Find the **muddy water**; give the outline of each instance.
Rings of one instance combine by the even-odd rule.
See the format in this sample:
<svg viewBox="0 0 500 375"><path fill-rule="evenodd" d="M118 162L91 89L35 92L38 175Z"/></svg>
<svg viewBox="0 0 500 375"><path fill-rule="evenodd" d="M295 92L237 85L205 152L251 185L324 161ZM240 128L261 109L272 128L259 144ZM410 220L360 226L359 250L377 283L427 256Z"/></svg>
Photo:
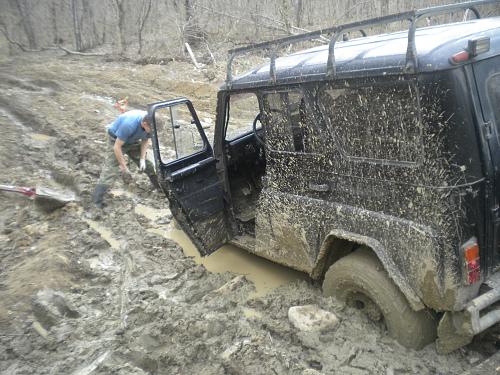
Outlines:
<svg viewBox="0 0 500 375"><path fill-rule="evenodd" d="M262 296L274 289L282 285L298 280L304 280L308 277L304 274L276 264L260 257L258 257L234 245L226 245L222 247L214 253L206 257L201 257L196 248L187 235L181 230L174 228L172 224L166 225L157 225L153 228L148 229L150 232L158 234L174 241L181 246L185 255L194 259L196 263L203 264L208 271L217 273L230 272L243 275L249 280L253 282L256 290L250 297ZM154 221L163 217L169 213L169 209L156 209L142 205L137 205L135 209L136 213L140 214Z"/></svg>
<svg viewBox="0 0 500 375"><path fill-rule="evenodd" d="M88 219L84 219L87 224L101 236L104 240L108 242L112 249L119 249L121 244L118 240L113 237L113 232L105 227L99 223L93 220Z"/></svg>

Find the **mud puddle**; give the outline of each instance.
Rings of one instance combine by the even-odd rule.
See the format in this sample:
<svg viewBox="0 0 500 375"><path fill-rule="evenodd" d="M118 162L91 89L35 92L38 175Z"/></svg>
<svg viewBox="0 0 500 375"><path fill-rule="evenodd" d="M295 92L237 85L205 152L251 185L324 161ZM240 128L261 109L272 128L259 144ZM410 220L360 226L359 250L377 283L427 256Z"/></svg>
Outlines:
<svg viewBox="0 0 500 375"><path fill-rule="evenodd" d="M119 249L121 245L120 241L114 238L113 236L113 232L99 223L93 220L89 219L84 219L84 220L89 226L91 228L95 231L114 249Z"/></svg>
<svg viewBox="0 0 500 375"><path fill-rule="evenodd" d="M149 232L157 234L174 241L181 246L185 255L192 258L197 264L201 264L209 271L215 273L231 272L236 274L243 275L255 285L255 291L248 297L260 297L281 286L297 280L307 280L307 275L282 266L252 254L234 245L226 245L222 247L214 253L206 257L201 257L198 251L190 239L182 230L174 228L172 223L167 224L160 224L148 229ZM144 216L154 222L156 222L170 213L169 209L156 209L142 205L135 206L135 212Z"/></svg>

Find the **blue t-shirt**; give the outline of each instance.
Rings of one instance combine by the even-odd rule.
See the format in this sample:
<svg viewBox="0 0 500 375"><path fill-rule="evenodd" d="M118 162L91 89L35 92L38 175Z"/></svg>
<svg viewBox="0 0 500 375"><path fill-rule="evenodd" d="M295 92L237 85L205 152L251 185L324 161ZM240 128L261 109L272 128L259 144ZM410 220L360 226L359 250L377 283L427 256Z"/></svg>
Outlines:
<svg viewBox="0 0 500 375"><path fill-rule="evenodd" d="M126 144L132 144L145 139L150 138L150 134L146 133L140 125L147 113L146 111L138 110L131 110L122 114L112 123L107 126L108 132L111 136L115 137L121 140Z"/></svg>

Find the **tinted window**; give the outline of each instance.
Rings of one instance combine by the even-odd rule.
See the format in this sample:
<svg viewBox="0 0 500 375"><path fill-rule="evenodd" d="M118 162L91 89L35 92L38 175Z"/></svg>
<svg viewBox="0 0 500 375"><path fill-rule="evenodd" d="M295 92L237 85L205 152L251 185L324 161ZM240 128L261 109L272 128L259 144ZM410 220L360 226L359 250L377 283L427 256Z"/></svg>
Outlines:
<svg viewBox="0 0 500 375"><path fill-rule="evenodd" d="M415 163L420 161L422 157L422 131L418 108L418 99L416 91L411 85L399 85L401 86L381 87L344 88L327 88L319 93L319 105L339 148L346 157L379 162L404 162Z"/></svg>

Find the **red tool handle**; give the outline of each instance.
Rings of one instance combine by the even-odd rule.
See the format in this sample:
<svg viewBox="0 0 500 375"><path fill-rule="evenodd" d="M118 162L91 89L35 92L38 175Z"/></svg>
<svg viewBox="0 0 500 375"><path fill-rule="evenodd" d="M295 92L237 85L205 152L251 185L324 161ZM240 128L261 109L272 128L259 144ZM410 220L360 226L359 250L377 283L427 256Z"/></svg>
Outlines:
<svg viewBox="0 0 500 375"><path fill-rule="evenodd" d="M35 188L27 187L21 187L9 185L0 185L0 190L19 193L29 197L32 198L36 195L36 190Z"/></svg>

